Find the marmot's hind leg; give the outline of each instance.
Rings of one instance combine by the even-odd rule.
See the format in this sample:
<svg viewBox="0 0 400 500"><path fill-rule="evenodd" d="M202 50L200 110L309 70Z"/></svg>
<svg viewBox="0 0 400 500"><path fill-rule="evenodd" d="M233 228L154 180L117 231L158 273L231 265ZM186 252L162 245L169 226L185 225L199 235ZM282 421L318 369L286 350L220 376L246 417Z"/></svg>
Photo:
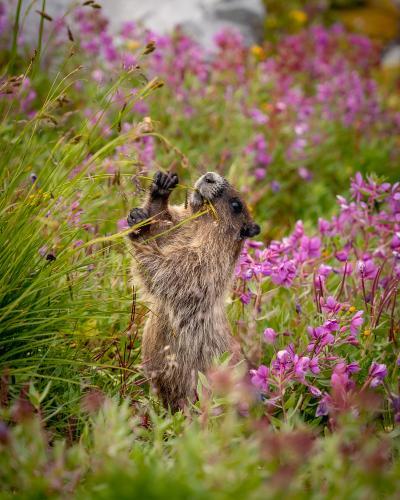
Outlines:
<svg viewBox="0 0 400 500"><path fill-rule="evenodd" d="M179 410L183 410L186 405L188 405L190 400L194 401L194 393L192 394L188 387L187 388L184 381L180 377L176 384L172 383L172 385L166 381L161 378L157 378L157 379L153 381L153 385L165 408L170 408L173 414ZM180 385L183 384L183 387Z"/></svg>

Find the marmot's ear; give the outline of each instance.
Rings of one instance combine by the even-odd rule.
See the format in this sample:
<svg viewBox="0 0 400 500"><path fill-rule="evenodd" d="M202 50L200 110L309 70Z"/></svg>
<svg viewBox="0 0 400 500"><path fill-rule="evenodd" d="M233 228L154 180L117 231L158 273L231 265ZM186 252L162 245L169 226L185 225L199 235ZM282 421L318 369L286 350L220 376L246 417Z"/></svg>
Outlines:
<svg viewBox="0 0 400 500"><path fill-rule="evenodd" d="M255 236L259 234L260 232L260 226L257 224L245 224L241 229L240 234L241 238L250 238Z"/></svg>

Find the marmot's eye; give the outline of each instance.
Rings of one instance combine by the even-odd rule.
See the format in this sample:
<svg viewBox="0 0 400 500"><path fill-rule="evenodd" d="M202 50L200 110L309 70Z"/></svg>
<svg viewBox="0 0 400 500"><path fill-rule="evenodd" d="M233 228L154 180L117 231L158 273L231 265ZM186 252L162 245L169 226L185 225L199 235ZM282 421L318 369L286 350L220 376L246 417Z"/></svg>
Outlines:
<svg viewBox="0 0 400 500"><path fill-rule="evenodd" d="M238 214L238 213L242 212L243 206L242 202L238 199L236 198L234 198L230 200L230 205L234 213Z"/></svg>

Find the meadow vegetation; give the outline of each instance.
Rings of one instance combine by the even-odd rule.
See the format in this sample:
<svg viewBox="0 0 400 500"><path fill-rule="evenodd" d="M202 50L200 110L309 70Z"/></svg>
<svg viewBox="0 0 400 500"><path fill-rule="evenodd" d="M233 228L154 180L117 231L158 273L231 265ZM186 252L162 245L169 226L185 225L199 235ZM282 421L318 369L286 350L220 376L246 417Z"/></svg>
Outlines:
<svg viewBox="0 0 400 500"><path fill-rule="evenodd" d="M35 52L24 37L24 14L19 2L0 2L0 191L0 498L398 498L400 490L399 298L400 267L399 98L380 84L379 45L362 36L348 33L339 25L309 25L295 33L247 49L237 32L225 31L217 35L213 52L207 51L178 29L168 35L154 34L135 22L125 22L118 34L112 34L98 4L90 0L54 20L42 11ZM199 376L198 401L175 415L165 411L151 392L140 365L140 339L148 308L131 282L126 216L138 204L155 170L176 170L181 180L173 200L183 202L195 180L207 170L219 171L240 189L262 231L258 241L248 241L240 258L227 310L234 331L252 368L246 377L243 366L233 371L224 357L211 373Z"/></svg>

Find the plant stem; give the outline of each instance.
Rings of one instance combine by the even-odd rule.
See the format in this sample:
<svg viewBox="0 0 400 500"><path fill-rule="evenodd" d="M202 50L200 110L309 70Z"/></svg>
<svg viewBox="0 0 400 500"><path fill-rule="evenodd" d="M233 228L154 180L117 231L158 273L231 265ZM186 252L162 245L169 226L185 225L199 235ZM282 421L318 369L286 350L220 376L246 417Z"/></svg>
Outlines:
<svg viewBox="0 0 400 500"><path fill-rule="evenodd" d="M35 70L40 68L40 62L42 45L44 22L45 19L43 15L40 16L39 32L38 36L37 53L35 68L33 72L33 73L37 72ZM42 0L42 4L41 13L45 12L46 6L46 0Z"/></svg>
<svg viewBox="0 0 400 500"><path fill-rule="evenodd" d="M22 0L18 0L14 25L13 30L13 37L10 57L9 66L9 73L12 74L14 69L15 60L17 52L18 38L19 25L21 8L22 4Z"/></svg>

